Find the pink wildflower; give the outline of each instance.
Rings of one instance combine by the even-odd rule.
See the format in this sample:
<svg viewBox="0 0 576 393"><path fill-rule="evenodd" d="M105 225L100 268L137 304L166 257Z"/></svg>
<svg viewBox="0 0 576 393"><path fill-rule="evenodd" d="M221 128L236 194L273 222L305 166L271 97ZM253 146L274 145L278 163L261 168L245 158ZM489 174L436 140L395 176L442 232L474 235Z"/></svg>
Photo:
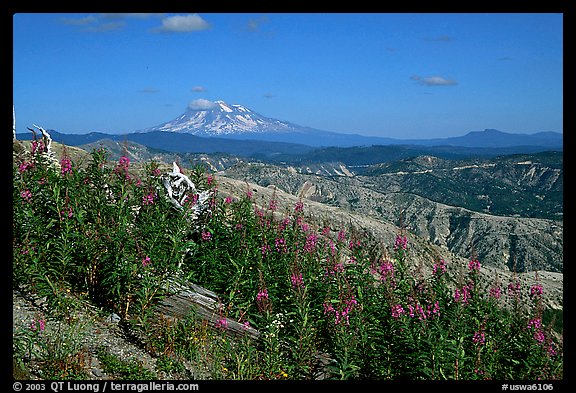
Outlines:
<svg viewBox="0 0 576 393"><path fill-rule="evenodd" d="M476 331L473 336L472 340L475 344L484 345L485 343L485 335L484 331Z"/></svg>
<svg viewBox="0 0 576 393"><path fill-rule="evenodd" d="M476 259L471 259L468 266L470 271L473 273L475 273L479 272L481 267L480 262Z"/></svg>
<svg viewBox="0 0 576 393"><path fill-rule="evenodd" d="M149 265L150 265L151 261L149 256L146 256L146 257L142 259L142 266L145 267Z"/></svg>
<svg viewBox="0 0 576 393"><path fill-rule="evenodd" d="M69 158L62 158L60 162L61 168L61 174L64 175L65 175L72 172L72 168L71 161Z"/></svg>
<svg viewBox="0 0 576 393"><path fill-rule="evenodd" d="M397 235L395 240L394 249L396 251L400 250L398 249L406 250L407 248L407 246L408 240L406 236L403 236Z"/></svg>
<svg viewBox="0 0 576 393"><path fill-rule="evenodd" d="M31 191L27 189L21 192L20 195L25 201L30 202L31 202L32 196L32 195Z"/></svg>
<svg viewBox="0 0 576 393"><path fill-rule="evenodd" d="M405 311L401 304L396 304L396 305L392 307L392 317L396 319L398 318L405 313Z"/></svg>
<svg viewBox="0 0 576 393"><path fill-rule="evenodd" d="M530 295L532 296L541 297L543 292L543 287L539 284L535 284L537 285L533 285L530 289Z"/></svg>
<svg viewBox="0 0 576 393"><path fill-rule="evenodd" d="M304 207L303 203L299 201L300 202L297 202L294 209L296 213L301 213L303 211Z"/></svg>
<svg viewBox="0 0 576 393"><path fill-rule="evenodd" d="M152 205L154 202L155 196L152 192L148 194L143 196L142 203L144 205Z"/></svg>
<svg viewBox="0 0 576 393"><path fill-rule="evenodd" d="M292 273L290 277L293 288L299 288L304 286L303 277L301 273Z"/></svg>
<svg viewBox="0 0 576 393"><path fill-rule="evenodd" d="M275 211L277 209L278 205L276 200L271 200L269 203L269 210Z"/></svg>
<svg viewBox="0 0 576 393"><path fill-rule="evenodd" d="M445 261L442 258L438 263L434 264L433 269L433 273L435 276L438 272L439 275L446 273L447 269Z"/></svg>
<svg viewBox="0 0 576 393"><path fill-rule="evenodd" d="M26 172L29 169L33 168L34 166L33 162L25 162L19 165L19 172L22 173Z"/></svg>
<svg viewBox="0 0 576 393"><path fill-rule="evenodd" d="M500 287L492 287L491 289L490 287L490 292L489 297L492 298L496 299L500 299L501 295L501 291Z"/></svg>
<svg viewBox="0 0 576 393"><path fill-rule="evenodd" d="M308 235L305 242L304 249L306 252L313 253L315 249L317 242L318 238L318 234L313 233L309 235Z"/></svg>
<svg viewBox="0 0 576 393"><path fill-rule="evenodd" d="M223 317L221 319L217 320L215 324L216 328L223 329L227 329L228 325L227 319Z"/></svg>
<svg viewBox="0 0 576 393"><path fill-rule="evenodd" d="M261 302L261 301L269 299L267 289L261 289L257 294L256 298L257 302Z"/></svg>

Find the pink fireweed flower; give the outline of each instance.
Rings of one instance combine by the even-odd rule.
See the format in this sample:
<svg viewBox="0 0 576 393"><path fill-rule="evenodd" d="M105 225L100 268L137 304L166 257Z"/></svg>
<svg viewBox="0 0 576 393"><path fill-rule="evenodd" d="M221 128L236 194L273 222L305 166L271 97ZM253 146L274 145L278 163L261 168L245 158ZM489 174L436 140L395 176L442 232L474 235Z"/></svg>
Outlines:
<svg viewBox="0 0 576 393"><path fill-rule="evenodd" d="M155 194L152 192L150 192L150 193L143 196L142 203L144 205L150 205L154 204Z"/></svg>
<svg viewBox="0 0 576 393"><path fill-rule="evenodd" d="M151 264L151 261L149 256L145 256L147 257L143 258L141 262L143 267L146 267Z"/></svg>
<svg viewBox="0 0 576 393"><path fill-rule="evenodd" d="M267 255L271 249L270 245L264 244L261 247L261 252L263 257Z"/></svg>
<svg viewBox="0 0 576 393"><path fill-rule="evenodd" d="M381 279L383 281L394 278L394 273L395 269L394 266L391 261L386 260L382 262L378 268L378 273L380 273Z"/></svg>
<svg viewBox="0 0 576 393"><path fill-rule="evenodd" d="M357 247L360 247L361 245L360 239L355 241L350 241L349 244L349 249L352 250Z"/></svg>
<svg viewBox="0 0 576 393"><path fill-rule="evenodd" d="M120 157L118 166L125 168L128 168L130 164L130 160L129 157L125 156L121 156L123 157Z"/></svg>
<svg viewBox="0 0 576 393"><path fill-rule="evenodd" d="M278 227L280 231L283 231L290 225L291 221L289 217L285 217L279 224Z"/></svg>
<svg viewBox="0 0 576 393"><path fill-rule="evenodd" d="M202 235L201 233L202 239L204 241L209 241L212 237L212 233L207 231L202 231Z"/></svg>
<svg viewBox="0 0 576 393"><path fill-rule="evenodd" d="M322 231L322 235L325 236L329 235L329 234L331 230L331 228L327 226L325 227L324 227Z"/></svg>
<svg viewBox="0 0 576 393"><path fill-rule="evenodd" d="M31 146L32 153L33 155L37 153L42 153L46 151L45 145L44 145L43 141L32 141Z"/></svg>
<svg viewBox="0 0 576 393"><path fill-rule="evenodd" d="M124 176L126 180L130 180L130 175L128 174L128 170L130 163L130 159L125 156L120 157L120 158L118 163L114 170L114 173Z"/></svg>
<svg viewBox="0 0 576 393"><path fill-rule="evenodd" d="M500 287L491 287L490 290L489 297L492 298L496 299L500 299L501 295L501 291Z"/></svg>
<svg viewBox="0 0 576 393"><path fill-rule="evenodd" d="M335 263L335 264L326 268L325 273L326 276L333 276L337 274L339 272L343 272L344 270L344 265L341 263Z"/></svg>
<svg viewBox="0 0 576 393"><path fill-rule="evenodd" d="M471 259L468 265L469 270L473 273L475 273L479 272L481 267L480 262L476 259Z"/></svg>
<svg viewBox="0 0 576 393"><path fill-rule="evenodd" d="M261 289L257 294L256 298L257 302L261 302L261 301L269 299L269 298L268 294L267 289Z"/></svg>
<svg viewBox="0 0 576 393"><path fill-rule="evenodd" d="M336 247L333 241L329 239L328 246L330 249L331 253L333 256L336 255L337 249L336 251Z"/></svg>
<svg viewBox="0 0 576 393"><path fill-rule="evenodd" d="M470 294L470 289L468 286L464 286L460 289L456 288L454 295L454 299L457 303L461 303L466 304L469 302Z"/></svg>
<svg viewBox="0 0 576 393"><path fill-rule="evenodd" d="M71 218L73 215L73 211L71 207L69 206L67 206L60 212L62 217L66 217Z"/></svg>
<svg viewBox="0 0 576 393"><path fill-rule="evenodd" d="M303 277L301 273L292 273L290 278L292 286L296 289L304 286Z"/></svg>
<svg viewBox="0 0 576 393"><path fill-rule="evenodd" d="M33 331L37 331L41 332L45 330L45 321L44 319L41 319L37 320L32 320L30 327L31 330ZM38 323L38 325L35 324Z"/></svg>
<svg viewBox="0 0 576 393"><path fill-rule="evenodd" d="M213 181L213 177L211 175L207 175L207 178L206 178L208 186L212 186L211 185Z"/></svg>
<svg viewBox="0 0 576 393"><path fill-rule="evenodd" d="M533 336L536 341L541 345L545 342L545 336L542 330L536 330Z"/></svg>
<svg viewBox="0 0 576 393"><path fill-rule="evenodd" d="M312 233L306 237L306 241L304 246L304 250L309 253L313 253L315 250L317 243L318 239L318 235L314 233Z"/></svg>
<svg viewBox="0 0 576 393"><path fill-rule="evenodd" d="M533 318L535 319L531 319L528 323L528 328L540 329L542 326L542 320L539 318Z"/></svg>
<svg viewBox="0 0 576 393"><path fill-rule="evenodd" d="M269 210L275 211L276 209L277 211L278 205L278 204L276 200L271 200L269 203Z"/></svg>
<svg viewBox="0 0 576 393"><path fill-rule="evenodd" d="M215 322L215 327L221 329L227 329L228 325L227 319L225 318L221 318Z"/></svg>
<svg viewBox="0 0 576 393"><path fill-rule="evenodd" d="M24 173L25 172L29 169L33 168L34 167L34 163L32 162L24 162L19 165L19 169L18 169L20 173Z"/></svg>
<svg viewBox="0 0 576 393"><path fill-rule="evenodd" d="M294 209L296 213L300 213L303 212L304 206L304 205L301 201L297 202Z"/></svg>
<svg viewBox="0 0 576 393"><path fill-rule="evenodd" d="M508 296L512 298L519 299L521 296L520 288L520 284L517 280L516 282L510 282L508 285L507 290Z"/></svg>
<svg viewBox="0 0 576 393"><path fill-rule="evenodd" d="M446 273L447 269L447 267L445 262L442 258L438 263L434 264L433 269L433 275L437 275L436 274L440 275Z"/></svg>
<svg viewBox="0 0 576 393"><path fill-rule="evenodd" d="M277 238L275 241L275 245L277 252L282 253L288 253L286 241L284 238Z"/></svg>
<svg viewBox="0 0 576 393"><path fill-rule="evenodd" d="M345 230L340 230L338 233L338 241L340 242L344 242L346 239L346 235L344 231Z"/></svg>
<svg viewBox="0 0 576 393"><path fill-rule="evenodd" d="M398 249L406 250L407 248L407 246L408 240L406 236L403 236L397 235L395 240L394 249L396 251L400 250Z"/></svg>
<svg viewBox="0 0 576 393"><path fill-rule="evenodd" d="M69 158L62 158L60 162L61 168L61 175L65 175L72 172L72 168L71 161Z"/></svg>
<svg viewBox="0 0 576 393"><path fill-rule="evenodd" d="M232 202L232 198L230 197L226 197L225 199L225 203L227 204L231 204Z"/></svg>
<svg viewBox="0 0 576 393"><path fill-rule="evenodd" d="M247 190L246 195L248 199L252 199L253 195L254 194L250 191L248 191Z"/></svg>
<svg viewBox="0 0 576 393"><path fill-rule="evenodd" d="M473 336L472 340L475 344L484 345L485 343L485 335L484 331L476 331Z"/></svg>
<svg viewBox="0 0 576 393"><path fill-rule="evenodd" d="M336 326L337 325L344 321L349 326L349 317L350 313L355 307L358 303L353 294L351 297L342 301L340 305L339 309L335 309L330 302L326 302L323 304L324 308L324 314L327 315L333 313L335 318L334 322Z"/></svg>
<svg viewBox="0 0 576 393"><path fill-rule="evenodd" d="M20 195L26 202L31 202L32 196L32 195L31 191L27 189L21 192Z"/></svg>
<svg viewBox="0 0 576 393"><path fill-rule="evenodd" d="M405 314L405 311L401 304L397 304L392 307L392 316L394 319L398 319L401 315Z"/></svg>
<svg viewBox="0 0 576 393"><path fill-rule="evenodd" d="M537 285L533 285L530 289L530 295L534 297L541 297L543 292L543 287L539 284L535 284Z"/></svg>

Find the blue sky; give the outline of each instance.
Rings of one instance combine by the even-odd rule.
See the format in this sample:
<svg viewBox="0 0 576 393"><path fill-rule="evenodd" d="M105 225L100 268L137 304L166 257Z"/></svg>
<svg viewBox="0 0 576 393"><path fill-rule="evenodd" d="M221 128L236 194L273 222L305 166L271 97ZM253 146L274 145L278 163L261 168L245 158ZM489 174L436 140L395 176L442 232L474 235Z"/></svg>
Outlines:
<svg viewBox="0 0 576 393"><path fill-rule="evenodd" d="M456 136L488 128L514 133L549 131L563 132L563 15L554 13L293 13L249 14L245 13L165 14L43 14L20 13L13 16L13 95L18 133L35 124L67 133L85 133L89 132L126 133L154 126L179 116L195 99L222 100L230 104L241 104L262 115L322 130L397 138L423 138Z"/></svg>

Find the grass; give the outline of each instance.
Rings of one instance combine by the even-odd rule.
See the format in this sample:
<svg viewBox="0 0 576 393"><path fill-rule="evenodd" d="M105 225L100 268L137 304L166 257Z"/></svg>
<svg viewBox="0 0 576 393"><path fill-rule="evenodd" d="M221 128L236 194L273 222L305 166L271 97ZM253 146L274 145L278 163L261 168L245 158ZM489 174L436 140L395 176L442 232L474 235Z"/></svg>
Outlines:
<svg viewBox="0 0 576 393"><path fill-rule="evenodd" d="M408 380L555 379L563 378L562 318L543 307L541 284L536 281L527 286L514 277L508 283L488 282L480 278L481 263L472 255L460 275L449 274L446 261L436 260L432 271L424 271L412 265L410 236L400 228L392 252L349 228L318 227L308 222L302 202L282 212L273 196L264 207L257 203L249 189L236 198L219 196L217 179L200 166L184 171L196 187L180 198L180 209L170 202L164 183L168 178L153 160L137 172L125 156L115 163L108 162L108 151L94 149L88 162L76 163L64 153L59 162L49 158L37 140L33 152L19 155L14 166L13 283L46 298L56 323L67 323L69 293L81 297L98 307L116 314L145 337L148 350L158 356L158 371L181 373L184 362L192 364L206 379L316 379ZM214 326L191 315L178 321L158 320L152 310L166 294L167 282L177 276L216 292L221 298L220 320ZM14 349L23 364L43 356L34 349L46 344L46 337L31 328L14 334ZM125 364L102 352L98 357L118 379L145 379L157 377L137 363ZM258 340L227 335L224 316L259 330ZM63 353L63 361L73 365L81 350Z"/></svg>

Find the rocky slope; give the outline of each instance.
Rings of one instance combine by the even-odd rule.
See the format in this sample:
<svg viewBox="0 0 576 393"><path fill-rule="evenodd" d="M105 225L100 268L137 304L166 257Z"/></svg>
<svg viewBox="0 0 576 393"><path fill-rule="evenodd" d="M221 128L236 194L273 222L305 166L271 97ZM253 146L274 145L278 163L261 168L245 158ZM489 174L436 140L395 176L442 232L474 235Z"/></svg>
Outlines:
<svg viewBox="0 0 576 393"><path fill-rule="evenodd" d="M372 243L391 253L395 238L400 229L396 222L379 219L373 216L329 205L283 191L275 185L263 186L221 175L217 175L218 189L223 197L227 195L239 196L244 195L248 191L252 192L255 203L266 207L271 199L278 201L278 212L292 211L297 201L303 202L307 221L320 228L327 225L336 230L344 228L349 231L353 231L365 243ZM466 273L470 254L464 255L459 255L451 251L446 245L430 242L427 238L408 228L407 235L409 239L409 258L413 269L419 269L426 275L431 274L433 264L440 258L445 260L453 277ZM525 285L531 285L539 280L545 289L545 301L548 306L561 309L563 305L563 273L542 269L538 271L528 271L521 273L515 273L505 266L498 266L485 259L480 258L483 276L487 283L498 280L502 283L506 283L516 274Z"/></svg>
<svg viewBox="0 0 576 393"><path fill-rule="evenodd" d="M273 185L290 194L310 200L337 207L378 220L404 226L417 235L436 245L444 247L463 257L468 257L474 250L484 264L504 270L513 270L515 263L517 271L545 270L555 272L563 272L563 221L557 220L494 215L434 201L417 193L403 190L398 183L389 182L386 186L373 177L344 175L331 177L305 173L294 169L259 163L234 166L220 173L224 176L255 182L262 186ZM395 176L403 176L397 171Z"/></svg>

